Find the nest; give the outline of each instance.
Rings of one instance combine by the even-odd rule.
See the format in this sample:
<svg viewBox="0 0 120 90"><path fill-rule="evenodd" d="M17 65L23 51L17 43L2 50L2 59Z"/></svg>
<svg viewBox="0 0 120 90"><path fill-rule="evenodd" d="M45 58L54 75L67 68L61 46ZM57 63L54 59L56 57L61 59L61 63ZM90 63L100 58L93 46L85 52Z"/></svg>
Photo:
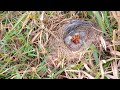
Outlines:
<svg viewBox="0 0 120 90"><path fill-rule="evenodd" d="M74 23L78 21L79 20L69 20L71 21L66 21L66 24L64 24L59 28L55 30L54 29L53 35L54 33L54 37L52 34L49 39L48 45L50 52L48 58L48 60L46 61L50 62L48 61L52 62L50 61L63 60L64 58L64 63L65 61L67 65L68 63L69 62L76 62L83 58L85 56L81 54L83 54L83 52L87 49L85 48L89 48L92 43L97 44L100 42L99 39L99 37L101 33L99 30L99 29L94 23L86 21L80 21L81 24ZM85 40L84 44L82 44L79 48L75 49L71 49L70 46L68 46L65 42L65 37L69 36L71 31L73 30L73 32L81 32L81 31L86 33L85 37L84 38L84 42ZM74 24L74 25L72 24L73 22Z"/></svg>

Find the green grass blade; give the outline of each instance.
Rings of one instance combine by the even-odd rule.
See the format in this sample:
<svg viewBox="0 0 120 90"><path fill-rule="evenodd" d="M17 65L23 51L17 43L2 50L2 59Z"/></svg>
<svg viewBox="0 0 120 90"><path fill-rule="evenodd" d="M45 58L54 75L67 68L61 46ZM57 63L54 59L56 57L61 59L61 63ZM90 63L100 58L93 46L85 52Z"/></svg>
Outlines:
<svg viewBox="0 0 120 90"><path fill-rule="evenodd" d="M11 30L14 30L19 24L27 15L26 13L22 15L17 22L13 27Z"/></svg>
<svg viewBox="0 0 120 90"><path fill-rule="evenodd" d="M96 62L97 65L99 62L98 53L97 49L94 44L92 44L91 49L93 52L93 56Z"/></svg>
<svg viewBox="0 0 120 90"><path fill-rule="evenodd" d="M105 28L104 23L100 14L98 11L93 11L94 14L97 19L97 21L99 25L104 33L106 32Z"/></svg>
<svg viewBox="0 0 120 90"><path fill-rule="evenodd" d="M3 39L4 40L8 38L9 38L15 34L16 34L17 31L15 31L17 30L13 31L19 24L27 15L28 14L23 14L18 20L16 23L9 32L6 33Z"/></svg>
<svg viewBox="0 0 120 90"><path fill-rule="evenodd" d="M108 18L108 11L103 11L104 21L104 22L106 26L106 28L108 28L110 34L112 35L112 29L110 25L110 22Z"/></svg>

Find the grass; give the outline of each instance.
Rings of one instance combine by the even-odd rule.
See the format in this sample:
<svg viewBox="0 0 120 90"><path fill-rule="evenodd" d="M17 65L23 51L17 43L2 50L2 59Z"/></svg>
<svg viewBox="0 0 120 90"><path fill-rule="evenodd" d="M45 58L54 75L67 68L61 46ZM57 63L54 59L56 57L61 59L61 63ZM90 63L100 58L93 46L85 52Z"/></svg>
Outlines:
<svg viewBox="0 0 120 90"><path fill-rule="evenodd" d="M76 11L78 12L72 11L65 12L61 11L3 11L5 12L0 12L0 78L3 79L61 79L65 78L70 79L81 79L85 78L90 79L119 79L120 77L120 51L119 53L120 47L120 42L119 44L120 36L120 30L120 23L119 19L120 12L118 11ZM50 68L48 63L47 62L48 57L50 50L46 45L49 40L49 35L53 35L55 37L53 33L52 34L52 29L56 28L58 21L57 23L56 19L61 17L63 16L65 19L74 18L81 18L83 19L92 21L97 23L97 24L101 29L103 34L102 35L103 37L108 36L107 41L103 39L101 40L102 45L105 50L97 49L95 45L91 46L90 50L86 49L86 57L81 61L77 63L70 63L67 67L63 57L62 56L60 60L51 62L54 68ZM53 18L51 17L57 18L54 20L49 18ZM111 43L107 44L108 40ZM49 20L52 23L48 23ZM46 29L50 29L49 31Z"/></svg>

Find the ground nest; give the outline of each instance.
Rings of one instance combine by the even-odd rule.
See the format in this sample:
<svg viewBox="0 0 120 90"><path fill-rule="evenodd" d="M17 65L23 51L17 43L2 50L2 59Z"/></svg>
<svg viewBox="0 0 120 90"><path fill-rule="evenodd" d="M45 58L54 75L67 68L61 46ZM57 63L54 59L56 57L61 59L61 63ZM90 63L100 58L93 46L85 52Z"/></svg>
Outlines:
<svg viewBox="0 0 120 90"><path fill-rule="evenodd" d="M89 21L75 20L68 20L70 21L66 21L66 23L61 26L58 27L61 27L53 31L54 37L52 34L49 39L48 45L50 52L49 57L48 55L48 60L47 60L48 62L59 61L64 61L64 65L65 63L66 65L70 63L71 62L75 62L73 63L80 61L84 57L84 53L87 48L89 48L92 43L97 44L95 45L99 45L100 41L99 39L101 32L99 28L93 23ZM80 37L78 38L79 40L75 42L72 42L72 38L77 32Z"/></svg>

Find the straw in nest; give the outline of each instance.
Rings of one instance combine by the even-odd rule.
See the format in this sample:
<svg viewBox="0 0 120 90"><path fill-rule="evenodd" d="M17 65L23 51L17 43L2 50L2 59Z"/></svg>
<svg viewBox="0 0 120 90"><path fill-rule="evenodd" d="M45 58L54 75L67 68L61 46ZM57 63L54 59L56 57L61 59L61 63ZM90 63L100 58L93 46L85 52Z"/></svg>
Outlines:
<svg viewBox="0 0 120 90"><path fill-rule="evenodd" d="M92 23L87 21L73 20L72 20L65 24L61 27L58 29L57 29L53 32L56 37L56 38L52 36L49 39L48 48L49 46L50 51L49 56L47 61L49 62L50 60L50 62L56 60L63 60L63 58L66 63L71 61L75 62L81 60L84 55L85 54L83 54L88 46L89 49L89 47L92 43L97 44L95 43L99 43L99 37L101 33L100 32L98 29L98 27L94 26L96 25ZM70 29L72 30L73 29L77 31L85 31L86 33L85 41L83 45L81 46L79 50L73 50L68 46L65 44L65 42L64 38L68 35L69 35ZM80 21L81 24L78 24L75 22Z"/></svg>

